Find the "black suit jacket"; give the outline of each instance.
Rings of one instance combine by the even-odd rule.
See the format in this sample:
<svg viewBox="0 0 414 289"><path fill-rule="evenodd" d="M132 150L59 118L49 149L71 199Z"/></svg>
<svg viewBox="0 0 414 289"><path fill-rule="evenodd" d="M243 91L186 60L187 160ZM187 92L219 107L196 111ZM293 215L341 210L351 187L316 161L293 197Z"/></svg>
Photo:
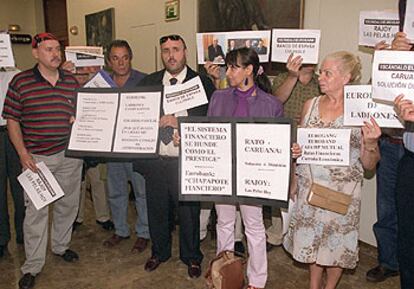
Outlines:
<svg viewBox="0 0 414 289"><path fill-rule="evenodd" d="M208 46L208 57L210 61L212 61L218 56L222 56L223 60L225 59L225 55L224 54L221 46L219 45L217 45L215 49L213 45L209 45L211 46Z"/></svg>
<svg viewBox="0 0 414 289"><path fill-rule="evenodd" d="M185 82L197 76L199 76L206 92L208 101L210 101L211 96L214 92L215 88L211 80L207 76L199 74L187 66L187 74L183 82ZM162 81L165 73L165 69L155 72L147 76L139 82L138 86L144 86L163 85ZM206 116L208 108L208 102L207 104L190 109L187 111L189 116Z"/></svg>

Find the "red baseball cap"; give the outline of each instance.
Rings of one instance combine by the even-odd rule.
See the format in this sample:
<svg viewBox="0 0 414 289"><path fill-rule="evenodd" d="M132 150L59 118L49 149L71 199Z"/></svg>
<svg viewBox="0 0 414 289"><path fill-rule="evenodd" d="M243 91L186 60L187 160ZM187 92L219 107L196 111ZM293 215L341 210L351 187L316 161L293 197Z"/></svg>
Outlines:
<svg viewBox="0 0 414 289"><path fill-rule="evenodd" d="M43 32L35 35L32 40L32 48L37 48L39 44L43 41L48 40L54 40L58 41L58 39L52 34L47 32Z"/></svg>

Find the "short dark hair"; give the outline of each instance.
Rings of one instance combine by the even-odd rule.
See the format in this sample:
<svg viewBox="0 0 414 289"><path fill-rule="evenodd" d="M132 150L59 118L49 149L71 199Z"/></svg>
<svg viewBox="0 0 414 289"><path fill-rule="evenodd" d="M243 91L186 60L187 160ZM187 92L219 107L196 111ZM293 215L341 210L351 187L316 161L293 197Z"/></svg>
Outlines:
<svg viewBox="0 0 414 289"><path fill-rule="evenodd" d="M110 53L112 48L115 47L122 47L126 48L130 57L131 60L133 56L132 50L128 42L125 40L116 39L116 40L111 41L107 48L106 54L106 58L109 62L110 58Z"/></svg>

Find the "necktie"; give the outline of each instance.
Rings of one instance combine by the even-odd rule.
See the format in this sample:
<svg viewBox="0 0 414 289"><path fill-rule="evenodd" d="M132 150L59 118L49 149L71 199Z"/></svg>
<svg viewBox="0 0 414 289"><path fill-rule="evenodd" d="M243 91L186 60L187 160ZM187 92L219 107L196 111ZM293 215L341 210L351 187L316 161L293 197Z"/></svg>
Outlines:
<svg viewBox="0 0 414 289"><path fill-rule="evenodd" d="M173 127L167 126L169 127L160 128L160 138L162 142L166 145L172 141L173 137L173 131L174 131ZM169 78L170 85L174 85L178 83L176 82L179 81L175 78L171 78L170 80Z"/></svg>

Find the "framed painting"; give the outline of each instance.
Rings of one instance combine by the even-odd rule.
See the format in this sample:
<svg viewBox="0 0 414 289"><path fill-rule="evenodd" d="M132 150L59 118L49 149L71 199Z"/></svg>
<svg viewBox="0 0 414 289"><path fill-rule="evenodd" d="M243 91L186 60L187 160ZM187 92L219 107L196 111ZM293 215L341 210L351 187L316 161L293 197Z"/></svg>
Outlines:
<svg viewBox="0 0 414 289"><path fill-rule="evenodd" d="M88 46L101 46L105 49L108 44L114 39L114 8L110 8L105 10L91 14L85 15L85 20L86 36L87 40L86 42Z"/></svg>

